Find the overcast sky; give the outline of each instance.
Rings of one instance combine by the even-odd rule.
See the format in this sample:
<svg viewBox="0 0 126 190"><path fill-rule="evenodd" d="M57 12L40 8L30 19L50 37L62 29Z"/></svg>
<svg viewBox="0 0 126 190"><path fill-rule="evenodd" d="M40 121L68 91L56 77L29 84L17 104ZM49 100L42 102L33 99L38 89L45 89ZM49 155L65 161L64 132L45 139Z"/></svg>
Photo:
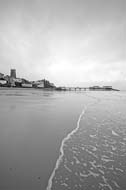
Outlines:
<svg viewBox="0 0 126 190"><path fill-rule="evenodd" d="M76 85L84 82L105 81L111 81L126 80L126 0L0 0L0 72L8 74L11 68L16 68L18 77L24 77L30 80L34 80L46 78L58 85Z"/></svg>

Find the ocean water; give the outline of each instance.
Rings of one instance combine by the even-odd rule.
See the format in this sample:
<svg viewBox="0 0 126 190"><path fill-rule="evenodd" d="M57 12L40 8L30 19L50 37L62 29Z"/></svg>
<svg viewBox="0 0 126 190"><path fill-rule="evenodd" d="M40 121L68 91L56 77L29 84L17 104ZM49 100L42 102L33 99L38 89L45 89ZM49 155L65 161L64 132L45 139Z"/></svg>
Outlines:
<svg viewBox="0 0 126 190"><path fill-rule="evenodd" d="M2 89L0 92L0 190L84 190L124 190L126 187L126 107L126 92L92 92L88 91L76 92L65 92L47 91L28 89Z"/></svg>

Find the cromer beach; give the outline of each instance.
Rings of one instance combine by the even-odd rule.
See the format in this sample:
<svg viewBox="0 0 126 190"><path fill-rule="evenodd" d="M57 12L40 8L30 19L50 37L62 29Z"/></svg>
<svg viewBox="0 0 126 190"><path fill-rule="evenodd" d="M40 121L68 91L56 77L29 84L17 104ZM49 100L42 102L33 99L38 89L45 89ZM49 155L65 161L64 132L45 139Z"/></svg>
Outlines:
<svg viewBox="0 0 126 190"><path fill-rule="evenodd" d="M124 92L65 92L47 91L28 89L8 89L2 90L0 92L0 153L1 157L0 168L0 176L1 180L0 189L4 190L28 190L32 189L53 190L82 190L96 189L109 190L124 190L126 173L126 130L125 125L126 119L125 115L126 109L125 104L126 100Z"/></svg>

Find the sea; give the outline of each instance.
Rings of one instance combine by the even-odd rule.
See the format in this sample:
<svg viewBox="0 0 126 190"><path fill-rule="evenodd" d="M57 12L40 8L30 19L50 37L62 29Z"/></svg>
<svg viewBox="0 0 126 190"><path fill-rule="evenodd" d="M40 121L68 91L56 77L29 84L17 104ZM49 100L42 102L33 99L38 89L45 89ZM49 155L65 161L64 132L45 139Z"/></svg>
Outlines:
<svg viewBox="0 0 126 190"><path fill-rule="evenodd" d="M126 91L121 91L55 91L36 89L1 88L0 89L0 190L126 190Z"/></svg>

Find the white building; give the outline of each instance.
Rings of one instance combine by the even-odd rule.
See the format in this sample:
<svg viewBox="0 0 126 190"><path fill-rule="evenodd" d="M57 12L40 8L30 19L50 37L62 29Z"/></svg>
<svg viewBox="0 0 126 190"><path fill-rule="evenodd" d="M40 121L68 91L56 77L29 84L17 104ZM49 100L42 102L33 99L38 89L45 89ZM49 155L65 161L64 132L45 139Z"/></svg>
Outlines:
<svg viewBox="0 0 126 190"><path fill-rule="evenodd" d="M44 82L40 82L42 83L37 84L37 88L44 88Z"/></svg>
<svg viewBox="0 0 126 190"><path fill-rule="evenodd" d="M6 80L2 79L0 79L0 84L3 85L7 83Z"/></svg>
<svg viewBox="0 0 126 190"><path fill-rule="evenodd" d="M32 84L30 83L22 83L22 87L27 88L32 88Z"/></svg>

